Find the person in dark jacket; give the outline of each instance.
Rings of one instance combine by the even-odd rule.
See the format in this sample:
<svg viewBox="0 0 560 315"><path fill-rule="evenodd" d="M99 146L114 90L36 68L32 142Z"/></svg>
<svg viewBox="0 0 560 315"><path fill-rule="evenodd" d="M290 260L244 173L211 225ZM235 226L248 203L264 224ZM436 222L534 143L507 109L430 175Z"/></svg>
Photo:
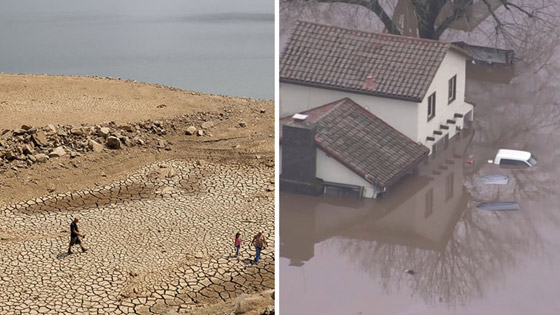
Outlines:
<svg viewBox="0 0 560 315"><path fill-rule="evenodd" d="M77 224L79 220L77 219L79 218L74 218L70 226L70 243L68 249L68 254L72 254L72 253L71 249L73 245L78 244L81 248L83 253L87 251L83 246L80 238L83 238L83 236L79 231Z"/></svg>

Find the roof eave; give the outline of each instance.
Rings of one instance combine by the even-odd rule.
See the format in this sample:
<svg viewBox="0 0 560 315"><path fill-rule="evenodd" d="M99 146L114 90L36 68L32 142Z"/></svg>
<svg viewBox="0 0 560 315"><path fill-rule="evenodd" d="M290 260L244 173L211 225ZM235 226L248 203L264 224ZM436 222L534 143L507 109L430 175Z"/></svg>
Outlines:
<svg viewBox="0 0 560 315"><path fill-rule="evenodd" d="M318 83L313 82L290 79L281 77L279 82L300 85L318 88L335 90L340 91L371 96L407 101L411 102L418 103L422 102L422 99L414 97L393 95L389 94L381 93L370 91L348 88L337 86Z"/></svg>

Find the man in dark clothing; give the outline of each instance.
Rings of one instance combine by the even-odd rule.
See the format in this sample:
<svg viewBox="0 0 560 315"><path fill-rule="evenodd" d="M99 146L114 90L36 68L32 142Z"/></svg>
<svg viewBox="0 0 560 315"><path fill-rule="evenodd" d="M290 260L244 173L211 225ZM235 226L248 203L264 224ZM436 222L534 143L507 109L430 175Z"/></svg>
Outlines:
<svg viewBox="0 0 560 315"><path fill-rule="evenodd" d="M74 219L70 226L70 243L68 249L68 254L72 254L72 253L71 249L74 244L79 244L83 252L87 251L87 249L86 249L82 246L80 237L84 237L83 236L79 231L77 224L79 220L77 219L79 218L74 218Z"/></svg>

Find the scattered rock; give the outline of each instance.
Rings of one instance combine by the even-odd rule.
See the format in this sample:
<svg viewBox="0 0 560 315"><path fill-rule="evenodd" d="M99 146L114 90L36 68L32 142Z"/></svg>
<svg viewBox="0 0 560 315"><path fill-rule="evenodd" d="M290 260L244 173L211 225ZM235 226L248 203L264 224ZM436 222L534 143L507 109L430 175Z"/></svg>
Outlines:
<svg viewBox="0 0 560 315"><path fill-rule="evenodd" d="M111 149L119 149L121 148L121 144L120 139L114 136L111 136L107 138L106 146Z"/></svg>
<svg viewBox="0 0 560 315"><path fill-rule="evenodd" d="M26 155L31 155L35 153L33 149L30 144L25 144L22 148L22 152Z"/></svg>
<svg viewBox="0 0 560 315"><path fill-rule="evenodd" d="M80 135L78 136L84 135L84 133L82 129L80 128L71 128L70 133L74 135Z"/></svg>
<svg viewBox="0 0 560 315"><path fill-rule="evenodd" d="M246 123L242 121L243 122L239 122L239 126L243 128L247 127L247 124Z"/></svg>
<svg viewBox="0 0 560 315"><path fill-rule="evenodd" d="M238 315L257 315L266 314L268 307L274 305L274 300L270 296L268 290L258 294L249 295L247 294L243 294L236 298L234 304L234 309L233 314Z"/></svg>
<svg viewBox="0 0 560 315"><path fill-rule="evenodd" d="M50 124L48 124L45 129L48 134L55 134L57 133L57 129L54 125Z"/></svg>
<svg viewBox="0 0 560 315"><path fill-rule="evenodd" d="M146 144L145 143L144 140L143 140L139 137L135 137L132 139L133 143L133 144L142 145Z"/></svg>
<svg viewBox="0 0 560 315"><path fill-rule="evenodd" d="M13 160L17 158L17 155L11 151L7 151L4 155L4 158L8 160Z"/></svg>
<svg viewBox="0 0 560 315"><path fill-rule="evenodd" d="M43 163L46 162L49 158L49 156L45 154L38 154L34 155L34 157L38 163L39 162Z"/></svg>
<svg viewBox="0 0 560 315"><path fill-rule="evenodd" d="M190 126L185 130L185 134L188 135L193 135L195 134L197 130L196 127L192 126Z"/></svg>
<svg viewBox="0 0 560 315"><path fill-rule="evenodd" d="M60 146L56 148L49 153L49 157L60 157L65 155L66 153L66 152L62 146Z"/></svg>
<svg viewBox="0 0 560 315"><path fill-rule="evenodd" d="M101 136L105 138L109 136L110 132L110 128L106 127L101 127L99 130L99 136Z"/></svg>
<svg viewBox="0 0 560 315"><path fill-rule="evenodd" d="M124 130L128 132L134 132L135 130L135 129L132 125L128 124L123 124L125 125L121 125L117 128Z"/></svg>
<svg viewBox="0 0 560 315"><path fill-rule="evenodd" d="M99 143L93 140L89 140L88 145L89 148L94 152L102 152L103 148L103 146Z"/></svg>
<svg viewBox="0 0 560 315"><path fill-rule="evenodd" d="M204 129L208 129L214 126L214 123L210 121L209 121L202 123L201 128Z"/></svg>
<svg viewBox="0 0 560 315"><path fill-rule="evenodd" d="M41 146L47 146L48 144L47 138L44 132L40 131L39 131L32 135L32 139L35 143L36 145Z"/></svg>

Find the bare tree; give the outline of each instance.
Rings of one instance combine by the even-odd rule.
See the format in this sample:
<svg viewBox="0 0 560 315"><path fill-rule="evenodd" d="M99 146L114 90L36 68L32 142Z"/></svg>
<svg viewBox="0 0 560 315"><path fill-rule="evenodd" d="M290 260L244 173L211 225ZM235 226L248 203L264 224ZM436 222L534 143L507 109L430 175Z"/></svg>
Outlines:
<svg viewBox="0 0 560 315"><path fill-rule="evenodd" d="M512 47L522 46L527 43L529 34L535 35L535 30L542 34L555 30L559 20L557 1L553 0L280 0L280 11L282 30L287 30L294 20L309 19L352 27L361 24L358 28L373 29L372 23L383 28L390 33L398 35L405 33L406 35L439 40L449 30L454 30L470 32L478 29L502 44ZM404 25L415 25L410 32Z"/></svg>

